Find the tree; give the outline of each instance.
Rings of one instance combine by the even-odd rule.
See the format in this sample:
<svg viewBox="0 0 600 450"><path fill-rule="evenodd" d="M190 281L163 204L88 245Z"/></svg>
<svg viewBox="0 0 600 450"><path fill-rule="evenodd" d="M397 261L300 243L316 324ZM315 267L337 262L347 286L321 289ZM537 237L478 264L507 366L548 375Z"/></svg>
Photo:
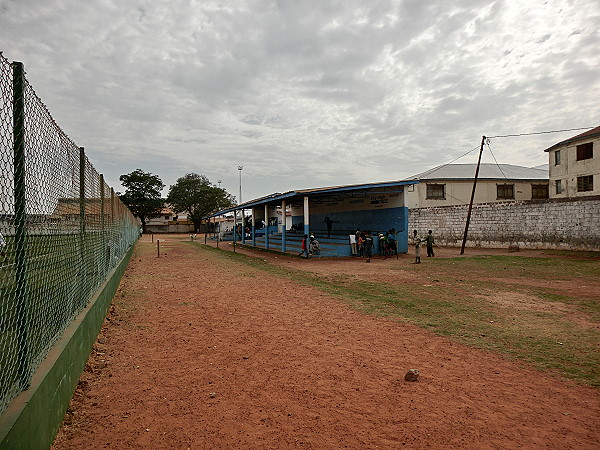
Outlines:
<svg viewBox="0 0 600 450"><path fill-rule="evenodd" d="M165 186L159 177L150 173L144 172L140 169L136 170L128 174L121 175L119 179L126 190L124 194L117 193L122 202L129 208L132 213L140 219L143 232L145 232L147 219L160 215L162 209L164 205L164 201L161 197L161 191Z"/></svg>
<svg viewBox="0 0 600 450"><path fill-rule="evenodd" d="M212 213L229 206L233 205L233 197L223 189L217 187L211 184L207 177L194 173L190 173L178 179L174 185L170 186L167 201L177 213L187 213L189 219L193 221L196 232L198 232L203 219Z"/></svg>

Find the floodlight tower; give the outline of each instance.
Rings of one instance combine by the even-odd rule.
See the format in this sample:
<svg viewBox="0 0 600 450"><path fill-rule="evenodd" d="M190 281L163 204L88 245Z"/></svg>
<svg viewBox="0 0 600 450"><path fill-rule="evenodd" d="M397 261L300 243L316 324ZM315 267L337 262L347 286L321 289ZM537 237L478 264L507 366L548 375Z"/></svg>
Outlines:
<svg viewBox="0 0 600 450"><path fill-rule="evenodd" d="M238 165L239 175L239 204L243 203L242 202L242 175L243 165Z"/></svg>

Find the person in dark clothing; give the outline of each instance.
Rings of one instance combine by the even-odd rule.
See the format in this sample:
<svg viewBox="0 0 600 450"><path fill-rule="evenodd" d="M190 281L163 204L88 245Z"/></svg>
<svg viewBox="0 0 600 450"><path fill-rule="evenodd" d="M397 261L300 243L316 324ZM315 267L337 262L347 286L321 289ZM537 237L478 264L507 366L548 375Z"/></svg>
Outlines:
<svg viewBox="0 0 600 450"><path fill-rule="evenodd" d="M370 230L367 230L365 234L364 245L365 251L365 255L368 257L367 262L370 262L370 259L372 255L373 243L373 238L371 234Z"/></svg>
<svg viewBox="0 0 600 450"><path fill-rule="evenodd" d="M427 256L430 257L434 257L434 249L433 251L434 238L432 232L432 230L429 230L427 236L425 240L426 242Z"/></svg>
<svg viewBox="0 0 600 450"><path fill-rule="evenodd" d="M397 244L397 240L395 231L392 227L392 229L388 231L387 237L388 251L388 255L391 256L395 254L398 260Z"/></svg>
<svg viewBox="0 0 600 450"><path fill-rule="evenodd" d="M324 220L325 224L326 222L328 238L332 237L331 236L332 224L335 222L328 217L330 216L326 216Z"/></svg>

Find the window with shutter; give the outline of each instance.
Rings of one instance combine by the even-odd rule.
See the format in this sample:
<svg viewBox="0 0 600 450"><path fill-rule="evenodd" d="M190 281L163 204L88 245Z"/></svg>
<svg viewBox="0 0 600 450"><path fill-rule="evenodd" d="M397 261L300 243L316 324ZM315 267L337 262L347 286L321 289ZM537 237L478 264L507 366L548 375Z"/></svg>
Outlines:
<svg viewBox="0 0 600 450"><path fill-rule="evenodd" d="M443 184L427 184L427 189L426 198L429 199L445 199L445 185Z"/></svg>
<svg viewBox="0 0 600 450"><path fill-rule="evenodd" d="M577 154L577 161L582 160L589 159L593 158L593 142L592 142L584 144L579 145L578 144L576 148Z"/></svg>
<svg viewBox="0 0 600 450"><path fill-rule="evenodd" d="M593 175L589 175L587 176L583 176L577 177L577 188L578 192L583 192L592 191L593 189Z"/></svg>
<svg viewBox="0 0 600 450"><path fill-rule="evenodd" d="M497 199L514 199L514 184L498 184L497 187Z"/></svg>
<svg viewBox="0 0 600 450"><path fill-rule="evenodd" d="M532 184L532 199L545 199L549 198L549 188L547 184Z"/></svg>

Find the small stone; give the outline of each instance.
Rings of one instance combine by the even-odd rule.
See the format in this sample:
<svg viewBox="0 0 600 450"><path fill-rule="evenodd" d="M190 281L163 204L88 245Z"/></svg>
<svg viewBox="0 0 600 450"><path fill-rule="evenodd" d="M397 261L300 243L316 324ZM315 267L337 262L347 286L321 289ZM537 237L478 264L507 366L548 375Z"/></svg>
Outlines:
<svg viewBox="0 0 600 450"><path fill-rule="evenodd" d="M244 361L245 360L247 360L251 357L249 356L243 356Z"/></svg>
<svg viewBox="0 0 600 450"><path fill-rule="evenodd" d="M419 374L419 370L417 369L409 369L404 378L406 382L407 381L414 382L418 381Z"/></svg>
<svg viewBox="0 0 600 450"><path fill-rule="evenodd" d="M216 398L217 397L217 393L216 392L212 392L208 395L212 398Z"/></svg>

